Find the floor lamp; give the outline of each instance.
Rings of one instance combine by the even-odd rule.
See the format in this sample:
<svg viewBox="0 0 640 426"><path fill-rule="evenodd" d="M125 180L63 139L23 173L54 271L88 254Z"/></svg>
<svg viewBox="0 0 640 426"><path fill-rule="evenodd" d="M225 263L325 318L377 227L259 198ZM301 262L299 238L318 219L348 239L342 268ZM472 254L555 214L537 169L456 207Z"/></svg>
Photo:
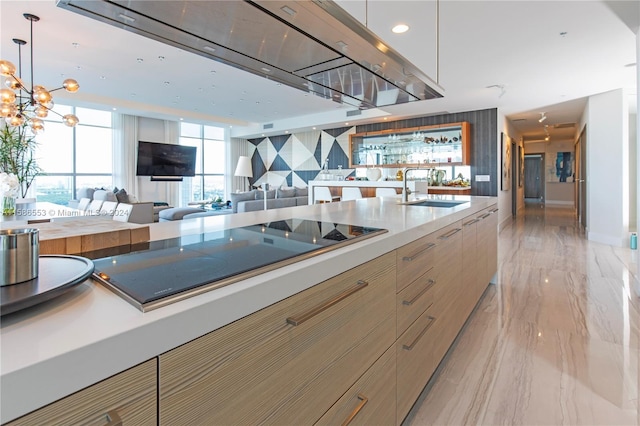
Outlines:
<svg viewBox="0 0 640 426"><path fill-rule="evenodd" d="M248 156L240 156L238 160L237 166L235 171L234 176L239 177L243 177L247 178L247 182L249 182L248 178L253 177L252 171L251 160ZM243 190L245 189L243 183Z"/></svg>

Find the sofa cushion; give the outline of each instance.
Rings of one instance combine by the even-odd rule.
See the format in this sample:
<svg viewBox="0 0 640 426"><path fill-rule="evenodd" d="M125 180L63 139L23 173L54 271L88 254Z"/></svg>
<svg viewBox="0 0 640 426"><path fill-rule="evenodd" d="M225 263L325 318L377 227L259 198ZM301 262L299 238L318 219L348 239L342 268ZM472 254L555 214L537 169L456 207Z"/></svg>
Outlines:
<svg viewBox="0 0 640 426"><path fill-rule="evenodd" d="M277 199L284 198L290 198L295 196L295 188L286 189L280 188L279 187L276 191L276 197Z"/></svg>
<svg viewBox="0 0 640 426"><path fill-rule="evenodd" d="M94 191L96 190L93 188L86 187L78 189L77 198L78 199L87 198L91 200L93 199Z"/></svg>
<svg viewBox="0 0 640 426"><path fill-rule="evenodd" d="M255 200L255 193L258 191L252 190L252 191L237 193L230 193L232 209L234 213L237 213L237 209L238 205L239 202L251 200Z"/></svg>
<svg viewBox="0 0 640 426"><path fill-rule="evenodd" d="M120 201L113 192L106 190L98 189L93 192L93 198L94 200L98 200L114 202L128 202L128 199L124 201Z"/></svg>
<svg viewBox="0 0 640 426"><path fill-rule="evenodd" d="M264 191L260 190L256 190L255 193L255 200L263 200L264 198ZM267 199L272 199L276 198L276 190L269 190L265 192L267 193Z"/></svg>
<svg viewBox="0 0 640 426"><path fill-rule="evenodd" d="M128 203L129 201L127 192L123 189L121 189L117 192L115 193L115 197L116 197L118 202L123 203Z"/></svg>
<svg viewBox="0 0 640 426"><path fill-rule="evenodd" d="M295 196L298 197L304 196L308 196L308 187L300 188L296 187L295 190Z"/></svg>
<svg viewBox="0 0 640 426"><path fill-rule="evenodd" d="M184 216L189 214L196 213L200 213L205 212L205 210L191 207L179 207L177 208L168 208L163 210L159 212L159 219L162 223L162 221L167 221L182 220Z"/></svg>

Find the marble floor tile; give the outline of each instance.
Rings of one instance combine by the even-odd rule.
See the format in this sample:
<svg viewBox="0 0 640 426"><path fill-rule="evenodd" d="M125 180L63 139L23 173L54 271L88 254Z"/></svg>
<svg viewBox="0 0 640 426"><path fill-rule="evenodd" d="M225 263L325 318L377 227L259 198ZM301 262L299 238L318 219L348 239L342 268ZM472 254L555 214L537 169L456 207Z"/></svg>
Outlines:
<svg viewBox="0 0 640 426"><path fill-rule="evenodd" d="M404 425L456 425L471 424L494 425L500 424L517 425L640 425L640 406L638 394L640 379L640 306L637 252L587 241L577 224L574 213L569 209L528 206L524 215L505 227L499 235L499 258L496 284L488 287L463 329L405 421Z"/></svg>

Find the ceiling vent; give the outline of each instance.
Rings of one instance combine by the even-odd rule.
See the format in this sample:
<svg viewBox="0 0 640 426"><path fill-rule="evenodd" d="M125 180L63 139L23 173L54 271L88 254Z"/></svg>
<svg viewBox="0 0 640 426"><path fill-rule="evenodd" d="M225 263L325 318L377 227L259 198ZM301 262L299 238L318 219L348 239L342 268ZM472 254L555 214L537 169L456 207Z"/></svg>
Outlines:
<svg viewBox="0 0 640 426"><path fill-rule="evenodd" d="M574 128L576 125L576 123L558 123L560 124L555 124L551 126L552 128L557 129L570 128Z"/></svg>
<svg viewBox="0 0 640 426"><path fill-rule="evenodd" d="M269 79L344 104L365 109L442 97L443 89L421 71L332 1L323 0L301 1L262 0L212 1L190 0L164 1L132 0L123 1L105 0L58 0L57 6L80 14L261 76L268 70ZM339 48L338 41L349 47Z"/></svg>
<svg viewBox="0 0 640 426"><path fill-rule="evenodd" d="M263 130L270 129L272 129L274 127L273 123L268 123L270 124L264 124L263 126Z"/></svg>
<svg viewBox="0 0 640 426"><path fill-rule="evenodd" d="M346 112L346 116L348 117L357 116L362 114L362 110L358 109L359 110L351 110Z"/></svg>

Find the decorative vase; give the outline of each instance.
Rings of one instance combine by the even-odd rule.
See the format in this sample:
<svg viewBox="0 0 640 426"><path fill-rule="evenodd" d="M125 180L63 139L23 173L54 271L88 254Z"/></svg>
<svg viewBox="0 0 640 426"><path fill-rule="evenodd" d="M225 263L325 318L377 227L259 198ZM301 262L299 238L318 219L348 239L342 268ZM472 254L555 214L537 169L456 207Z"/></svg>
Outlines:
<svg viewBox="0 0 640 426"><path fill-rule="evenodd" d="M377 168L367 168L366 171L366 176L369 181L377 181L381 178L382 174L381 170Z"/></svg>
<svg viewBox="0 0 640 426"><path fill-rule="evenodd" d="M16 197L14 196L5 196L3 197L2 206L2 214L6 216L14 215L16 210Z"/></svg>

